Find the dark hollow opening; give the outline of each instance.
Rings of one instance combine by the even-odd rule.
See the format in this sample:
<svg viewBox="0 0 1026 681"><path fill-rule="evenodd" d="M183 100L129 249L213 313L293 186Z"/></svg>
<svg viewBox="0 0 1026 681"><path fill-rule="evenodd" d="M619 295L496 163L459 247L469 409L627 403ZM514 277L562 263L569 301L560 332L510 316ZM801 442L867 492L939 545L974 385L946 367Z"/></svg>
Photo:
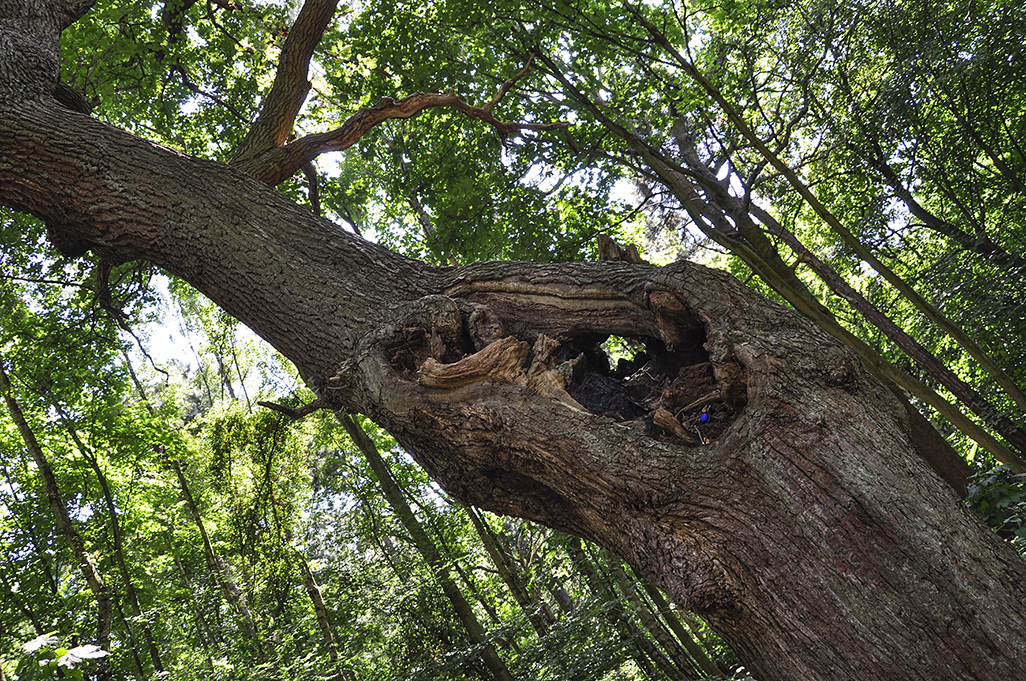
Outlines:
<svg viewBox="0 0 1026 681"><path fill-rule="evenodd" d="M665 441L692 444L703 444L719 439L745 406L746 387L740 367L714 367L705 346L707 338L704 326L693 320L690 324L678 324L671 330L672 348L655 336L613 336L597 332L581 333L564 341L554 355L556 369L562 376L567 393L581 405L593 413L622 421L638 421L644 424L649 435ZM486 343L475 340L465 327L442 329L417 325L403 326L385 347L391 365L402 375L412 378L429 356L443 363L455 362L479 350ZM537 338L529 336L521 339L532 344ZM502 336L500 323L494 336Z"/></svg>
<svg viewBox="0 0 1026 681"><path fill-rule="evenodd" d="M566 384L567 392L579 403L594 413L623 421L640 420L645 423L650 435L662 439L700 444L717 439L734 420L743 407L743 388L719 385L705 345L705 329L699 326L689 330L673 352L659 339L650 337L614 337L591 334L578 337L564 344L557 353L557 359L573 367Z"/></svg>

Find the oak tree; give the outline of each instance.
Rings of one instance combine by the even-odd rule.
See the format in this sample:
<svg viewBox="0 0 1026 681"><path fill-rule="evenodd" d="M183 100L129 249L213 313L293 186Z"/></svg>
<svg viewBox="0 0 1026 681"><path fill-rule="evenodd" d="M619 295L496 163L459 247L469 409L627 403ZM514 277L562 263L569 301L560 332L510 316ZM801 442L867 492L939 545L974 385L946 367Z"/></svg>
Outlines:
<svg viewBox="0 0 1026 681"><path fill-rule="evenodd" d="M862 367L857 356L794 312L767 300L724 273L682 262L664 268L624 261L552 264L493 262L441 267L404 257L342 229L273 189L324 152L345 149L379 122L443 106L488 123L504 136L529 129L560 133L564 123L508 123L494 111L513 79L485 106L470 105L453 94L414 94L359 110L337 128L289 139L309 88L310 58L337 8L334 0L308 0L284 40L273 84L262 98L260 113L226 164L199 158L152 143L92 117L58 79L60 34L90 9L93 0L0 0L0 204L46 221L51 242L68 258L91 251L109 262L145 259L188 282L259 334L296 365L324 408L366 415L380 424L454 497L487 510L517 515L590 539L617 554L681 605L703 616L759 679L1010 679L1026 674L1026 566L1010 546L995 539L924 462L904 407ZM612 335L644 348L617 367L610 367L596 345Z"/></svg>

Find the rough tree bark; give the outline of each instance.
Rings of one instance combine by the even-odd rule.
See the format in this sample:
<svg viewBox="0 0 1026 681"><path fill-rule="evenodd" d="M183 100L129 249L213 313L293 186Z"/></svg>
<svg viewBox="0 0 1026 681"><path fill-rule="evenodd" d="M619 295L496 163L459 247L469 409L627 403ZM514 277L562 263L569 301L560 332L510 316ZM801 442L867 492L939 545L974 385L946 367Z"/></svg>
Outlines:
<svg viewBox="0 0 1026 681"><path fill-rule="evenodd" d="M917 456L904 411L847 350L791 311L768 302L726 275L683 262L667 268L615 262L566 264L482 263L459 268L432 268L346 234L236 168L189 157L137 138L61 106L54 98L59 33L91 3L0 0L0 203L46 220L54 243L70 256L92 249L112 259L145 258L188 281L275 346L295 363L326 405L365 414L385 426L452 496L489 510L519 515L595 541L625 559L639 576L650 578L682 607L702 615L759 679L1006 679L1026 677L1026 562L987 531ZM647 351L621 373L604 366L594 344L610 334L640 339Z"/></svg>

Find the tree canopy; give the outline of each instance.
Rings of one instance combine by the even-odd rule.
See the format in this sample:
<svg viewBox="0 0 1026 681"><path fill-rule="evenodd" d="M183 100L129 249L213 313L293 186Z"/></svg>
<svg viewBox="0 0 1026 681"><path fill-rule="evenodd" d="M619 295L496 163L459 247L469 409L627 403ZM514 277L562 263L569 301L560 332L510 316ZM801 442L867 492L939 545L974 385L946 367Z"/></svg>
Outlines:
<svg viewBox="0 0 1026 681"><path fill-rule="evenodd" d="M1023 666L1026 522L1026 167L1022 6L1016 3L625 2L338 2L0 0L0 386L7 407L0 431L0 677L441 679L1008 678ZM994 533L966 512L964 497Z"/></svg>

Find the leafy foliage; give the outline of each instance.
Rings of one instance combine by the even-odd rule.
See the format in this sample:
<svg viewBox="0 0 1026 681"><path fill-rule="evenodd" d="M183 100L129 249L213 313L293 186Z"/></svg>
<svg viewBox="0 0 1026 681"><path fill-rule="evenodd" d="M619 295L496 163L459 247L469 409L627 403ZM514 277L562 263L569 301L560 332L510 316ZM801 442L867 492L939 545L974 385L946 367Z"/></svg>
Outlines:
<svg viewBox="0 0 1026 681"><path fill-rule="evenodd" d="M99 660L110 654L94 645L88 644L69 649L58 645L56 637L52 634L43 634L21 646L25 656L15 672L15 681L41 681L52 677L56 674L61 677L67 677L80 680L86 678L85 669L90 661Z"/></svg>
<svg viewBox="0 0 1026 681"><path fill-rule="evenodd" d="M1003 465L985 472L975 474L970 481L966 503L996 532L1004 538L1012 540L1021 553L1026 554L1026 474L1016 474L1010 466Z"/></svg>

